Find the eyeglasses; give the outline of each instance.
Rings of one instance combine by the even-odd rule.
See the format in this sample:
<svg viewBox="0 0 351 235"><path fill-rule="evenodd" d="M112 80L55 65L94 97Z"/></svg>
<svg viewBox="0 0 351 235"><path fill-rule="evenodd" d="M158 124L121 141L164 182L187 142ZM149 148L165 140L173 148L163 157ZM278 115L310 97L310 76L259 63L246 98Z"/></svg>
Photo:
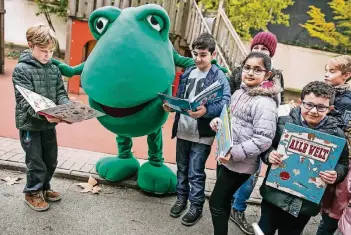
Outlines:
<svg viewBox="0 0 351 235"><path fill-rule="evenodd" d="M250 66L246 65L244 66L243 67L243 72L248 73L250 73L251 70L253 70L253 73L256 75L261 75L263 71L264 72L265 72L267 71L256 67L252 68Z"/></svg>
<svg viewBox="0 0 351 235"><path fill-rule="evenodd" d="M308 102L306 102L302 101L302 103L305 109L306 108L307 110L311 110L315 107L317 108L315 109L319 112L324 112L328 110L329 108L329 106L320 105L316 105L312 103Z"/></svg>

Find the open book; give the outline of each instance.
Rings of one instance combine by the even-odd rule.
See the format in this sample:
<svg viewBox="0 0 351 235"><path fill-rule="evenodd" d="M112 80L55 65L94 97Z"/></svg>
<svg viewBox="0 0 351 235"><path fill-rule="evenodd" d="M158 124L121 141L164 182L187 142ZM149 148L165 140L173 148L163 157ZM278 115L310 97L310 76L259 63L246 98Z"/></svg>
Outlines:
<svg viewBox="0 0 351 235"><path fill-rule="evenodd" d="M192 110L192 111L196 111L197 107L201 106L202 105L208 104L221 100L223 95L223 85L222 85L217 81L211 85L197 95L193 98L189 100L187 99L183 99L176 97L174 97L161 93L158 94L161 99L166 102L167 105L175 111L183 114L188 115L187 111Z"/></svg>
<svg viewBox="0 0 351 235"><path fill-rule="evenodd" d="M16 89L17 89L36 112L41 115L48 117L57 118L68 123L73 123L98 117L103 116L104 114L90 107L79 102L70 102L66 104L57 105L51 100L34 92L20 86L16 85Z"/></svg>
<svg viewBox="0 0 351 235"><path fill-rule="evenodd" d="M216 134L217 148L217 158L220 157L225 157L232 147L233 146L232 141L231 129L230 120L228 113L227 105L224 105L220 117L219 117L221 121L218 127L218 130Z"/></svg>

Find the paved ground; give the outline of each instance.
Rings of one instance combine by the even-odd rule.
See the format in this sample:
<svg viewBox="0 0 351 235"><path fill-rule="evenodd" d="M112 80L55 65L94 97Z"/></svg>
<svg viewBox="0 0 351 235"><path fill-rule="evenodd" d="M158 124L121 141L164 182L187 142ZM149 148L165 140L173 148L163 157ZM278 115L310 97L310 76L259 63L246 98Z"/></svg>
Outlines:
<svg viewBox="0 0 351 235"><path fill-rule="evenodd" d="M91 175L96 178L105 183L110 183L98 177L95 169L95 164L102 156L108 156L107 154L88 151L63 147L59 147L58 162L56 173L57 174L63 177L77 179L86 180ZM25 162L24 164L25 156L23 150L18 140L0 137L0 166L7 168L14 169L25 170ZM207 178L206 187L206 193L208 197L213 189L216 178L215 170L206 169ZM260 203L261 198L258 191L259 183L252 194L250 202ZM135 178L122 182L122 185L130 187L137 188ZM175 164L167 164L175 174L177 169ZM139 159L140 163L143 164L146 160ZM260 182L262 181L260 177Z"/></svg>
<svg viewBox="0 0 351 235"><path fill-rule="evenodd" d="M99 195L83 194L79 192L80 188L76 185L78 181L64 179L58 178L54 178L52 182L54 188L62 193L63 197L62 202L51 203L49 211L45 212L36 212L31 210L28 206L23 203L23 195L22 191L25 180L23 178L18 184L9 186L0 181L0 235L37 235L41 234L56 235L68 234L77 235L83 234L128 235L158 235L162 234L173 235L209 235L213 234L212 224L207 201L205 204L203 217L198 224L190 228L181 225L180 219L174 219L168 216L169 210L175 199L175 196L163 197L151 197L144 194L137 190L120 187L102 185L102 190ZM260 215L259 206L249 205L247 212L247 217L249 222L254 222L258 220ZM26 177L23 173L0 169L0 179L8 176L15 177ZM316 219L312 219L305 230L304 235L314 235L316 228ZM229 221L229 234L234 235L244 235L233 222Z"/></svg>

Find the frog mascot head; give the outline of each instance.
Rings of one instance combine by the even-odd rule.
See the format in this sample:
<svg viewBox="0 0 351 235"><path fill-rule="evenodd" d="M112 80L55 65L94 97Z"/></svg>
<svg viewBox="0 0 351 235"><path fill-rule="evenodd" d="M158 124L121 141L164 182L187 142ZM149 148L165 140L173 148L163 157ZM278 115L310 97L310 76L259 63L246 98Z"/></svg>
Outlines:
<svg viewBox="0 0 351 235"><path fill-rule="evenodd" d="M150 4L135 8L127 8L123 10L113 7L104 7L93 12L89 19L89 26L93 35L98 42L86 62L81 76L82 86L88 96L92 107L107 115L98 119L102 125L117 135L127 137L135 137L148 135L158 130L166 122L167 116L162 107L162 101L157 97L158 92L169 93L175 74L175 67L173 59L173 47L168 37L170 25L169 17L162 7Z"/></svg>

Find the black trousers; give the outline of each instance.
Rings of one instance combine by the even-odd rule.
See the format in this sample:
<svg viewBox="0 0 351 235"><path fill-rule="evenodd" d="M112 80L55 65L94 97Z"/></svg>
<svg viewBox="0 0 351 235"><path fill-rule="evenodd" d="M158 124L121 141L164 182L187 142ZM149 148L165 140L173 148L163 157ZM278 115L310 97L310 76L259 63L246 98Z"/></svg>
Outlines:
<svg viewBox="0 0 351 235"><path fill-rule="evenodd" d="M249 174L242 174L228 170L227 168L221 165L217 165L217 179L212 193L209 202L212 219L214 230L214 235L228 235L228 222L230 215L231 205L231 201L234 193L239 189L241 185L245 183L251 175Z"/></svg>
<svg viewBox="0 0 351 235"><path fill-rule="evenodd" d="M31 193L36 192L42 190L46 190L50 189L50 182L57 165L58 148L57 143L56 132L55 128L47 130L39 131L26 131L20 130L20 138L21 144L25 152L25 161L27 168L27 179L25 187L23 192L27 193Z"/></svg>
<svg viewBox="0 0 351 235"><path fill-rule="evenodd" d="M338 228L338 222L339 220L333 218L328 216L329 215L323 212L322 215L322 219L319 225L316 235L333 235Z"/></svg>
<svg viewBox="0 0 351 235"><path fill-rule="evenodd" d="M276 206L262 199L261 208L261 215L260 220L258 224L262 231L266 235L274 235L277 229L279 235L298 235L302 234L303 230L311 217L310 216L300 215L297 218L287 212Z"/></svg>

